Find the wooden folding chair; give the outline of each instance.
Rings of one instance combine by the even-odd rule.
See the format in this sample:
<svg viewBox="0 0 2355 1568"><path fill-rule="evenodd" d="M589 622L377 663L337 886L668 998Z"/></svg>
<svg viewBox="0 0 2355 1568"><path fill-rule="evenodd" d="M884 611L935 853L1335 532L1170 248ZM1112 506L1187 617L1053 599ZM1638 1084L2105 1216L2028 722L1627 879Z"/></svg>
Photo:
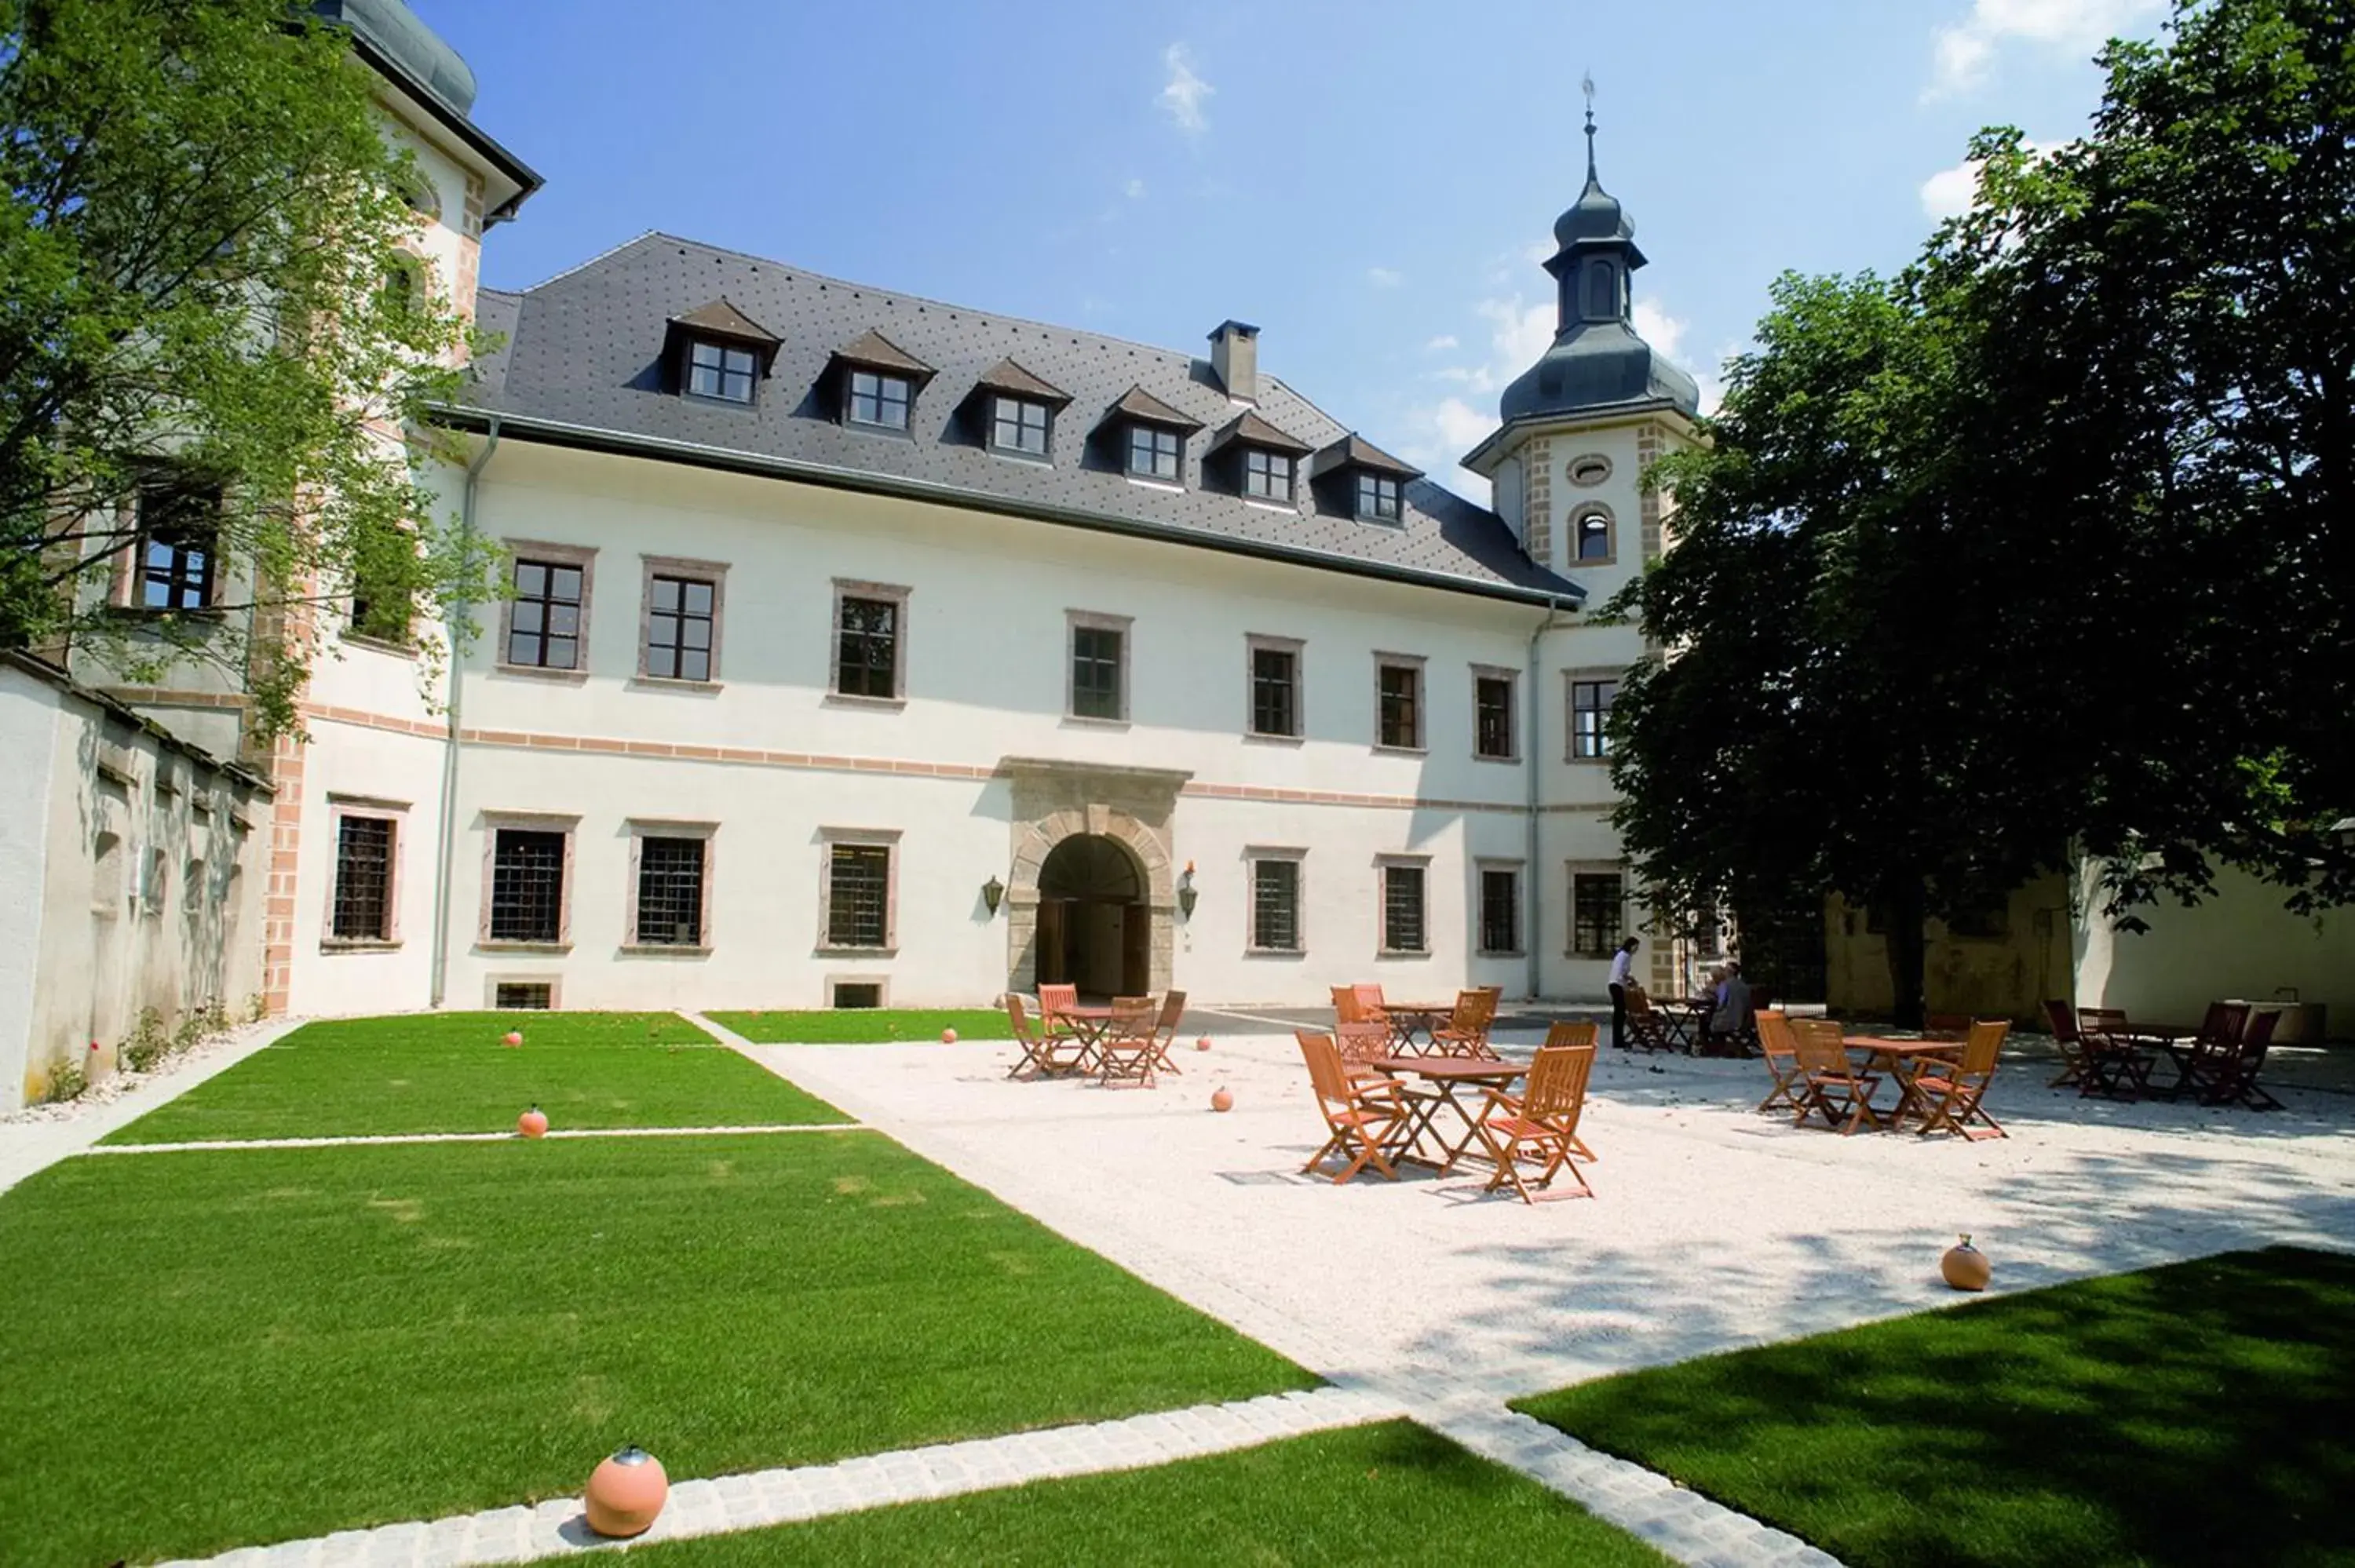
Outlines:
<svg viewBox="0 0 2355 1568"><path fill-rule="evenodd" d="M1295 1035L1310 1075L1312 1090L1329 1133L1326 1141L1302 1169L1303 1173L1325 1173L1319 1169L1328 1158L1338 1156L1348 1162L1332 1180L1339 1185L1369 1165L1388 1179L1398 1179L1391 1159L1402 1144L1412 1116L1395 1079L1348 1075L1333 1037L1300 1030Z"/></svg>
<svg viewBox="0 0 2355 1568"><path fill-rule="evenodd" d="M1927 1063L1915 1073L1908 1086L1910 1105L1922 1118L1921 1136L1945 1129L1959 1133L1967 1139L2009 1135L1984 1108L1983 1097L1995 1074L1999 1052L2011 1024L2006 1020L1972 1022L1956 1064ZM1975 1121L1984 1125L1977 1130L1970 1125Z"/></svg>
<svg viewBox="0 0 2355 1568"><path fill-rule="evenodd" d="M1173 1057L1178 1030L1182 1022L1187 995L1185 991L1173 990L1165 994L1159 1016L1156 1040L1155 1063L1156 1070L1182 1075L1182 1069Z"/></svg>
<svg viewBox="0 0 2355 1568"><path fill-rule="evenodd" d="M2081 1006L2077 1013L2081 1070L2078 1076L2081 1096L2097 1093L2115 1098L2124 1090L2131 1090L2137 1097L2148 1091L2148 1076L2155 1059L2124 1033L2129 1028L2126 1012L2116 1009Z"/></svg>
<svg viewBox="0 0 2355 1568"><path fill-rule="evenodd" d="M1027 1070L1038 1075L1051 1075L1068 1072L1079 1065L1076 1055L1066 1055L1063 1049L1071 1044L1067 1037L1058 1037L1048 1033L1040 1021L1033 1021L1021 996L1009 992L1004 999L1013 1039L1023 1054L1007 1074L1008 1078L1021 1076Z"/></svg>
<svg viewBox="0 0 2355 1568"><path fill-rule="evenodd" d="M1155 1087L1158 1041L1158 1010L1150 997L1114 997L1110 1022L1099 1040L1097 1050L1100 1085L1108 1086L1116 1081L1131 1082Z"/></svg>
<svg viewBox="0 0 2355 1568"><path fill-rule="evenodd" d="M1497 1165L1485 1191L1493 1192L1509 1183L1527 1203L1544 1198L1593 1197L1593 1189L1574 1161L1597 1158L1579 1136L1578 1129L1596 1049L1591 1039L1584 1044L1548 1045L1537 1051L1523 1094L1517 1097L1491 1087L1485 1092L1488 1107L1474 1127ZM1578 1184L1578 1192L1546 1192L1556 1174L1566 1170ZM1521 1162L1525 1156L1543 1162L1533 1182L1522 1174Z"/></svg>
<svg viewBox="0 0 2355 1568"><path fill-rule="evenodd" d="M1450 1023L1433 1031L1432 1038L1438 1055L1490 1060L1498 1059L1487 1042L1501 992L1491 988L1460 990Z"/></svg>
<svg viewBox="0 0 2355 1568"><path fill-rule="evenodd" d="M2048 1086L2056 1087L2082 1082L2084 1067L2083 1048L2075 1008L2067 1001L2047 1000L2042 1004L2056 1047L2062 1060L2064 1069Z"/></svg>
<svg viewBox="0 0 2355 1568"><path fill-rule="evenodd" d="M2270 1040L2282 1015L2278 1009L2266 1009L2249 1015L2231 1054L2219 1058L2210 1074L2201 1101L2210 1105L2243 1104L2254 1110L2283 1109L2284 1104L2259 1085L2257 1080L2269 1049Z"/></svg>
<svg viewBox="0 0 2355 1568"><path fill-rule="evenodd" d="M1346 1071L1352 1075L1388 1075L1376 1064L1392 1054L1392 1042L1390 1028L1385 1022L1341 1022L1334 1033ZM1304 1035L1315 1032L1295 1032Z"/></svg>
<svg viewBox="0 0 2355 1568"><path fill-rule="evenodd" d="M1668 1051L1675 1048L1664 1019L1653 1006L1647 994L1640 985L1630 984L1625 987L1625 1018L1631 1044L1648 1053Z"/></svg>
<svg viewBox="0 0 2355 1568"><path fill-rule="evenodd" d="M1591 1020L1558 1020L1550 1024L1542 1049L1557 1049L1579 1046L1592 1046L1599 1044L1599 1025Z"/></svg>
<svg viewBox="0 0 2355 1568"><path fill-rule="evenodd" d="M1756 1014L1756 1024L1763 1057L1773 1079L1770 1091L1755 1108L1760 1114L1799 1105L1798 1091L1803 1076L1799 1066L1791 1022L1781 1012L1764 1011Z"/></svg>
<svg viewBox="0 0 2355 1568"><path fill-rule="evenodd" d="M1846 1136L1869 1120L1878 1128L1884 1120L1870 1103L1882 1078L1856 1069L1849 1057L1841 1027L1837 1022L1806 1019L1789 1021L1788 1026L1794 1035L1800 1074L1794 1126L1804 1125L1809 1115L1819 1112Z"/></svg>

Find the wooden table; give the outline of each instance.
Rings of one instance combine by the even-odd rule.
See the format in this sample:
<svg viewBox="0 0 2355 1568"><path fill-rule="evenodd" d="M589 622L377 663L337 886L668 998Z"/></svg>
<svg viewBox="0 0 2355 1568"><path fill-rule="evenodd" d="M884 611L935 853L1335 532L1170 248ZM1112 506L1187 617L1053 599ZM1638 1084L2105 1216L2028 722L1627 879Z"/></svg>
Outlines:
<svg viewBox="0 0 2355 1568"><path fill-rule="evenodd" d="M1477 1108L1467 1108L1458 1097L1465 1088L1504 1088L1529 1072L1527 1064L1423 1055L1390 1055L1371 1064L1389 1076L1412 1075L1423 1079L1435 1092L1412 1095L1401 1158L1431 1166L1444 1174L1472 1149L1488 1106L1485 1097ZM1433 1122L1443 1106L1452 1111L1464 1127L1463 1136L1451 1145ZM1434 1152L1423 1151L1426 1141Z"/></svg>
<svg viewBox="0 0 2355 1568"><path fill-rule="evenodd" d="M1079 1044L1081 1054L1070 1070L1078 1073L1097 1072L1101 1065L1101 1041L1112 1023L1114 1012L1109 1005L1087 1004L1060 1009L1043 1019L1042 1026L1051 1031L1060 1022L1068 1021L1070 1035Z"/></svg>
<svg viewBox="0 0 2355 1568"><path fill-rule="evenodd" d="M1689 1054L1698 1054L1704 1025L1716 1008L1715 999L1708 997L1669 998L1656 1004L1664 1020L1664 1029L1671 1044Z"/></svg>
<svg viewBox="0 0 2355 1568"><path fill-rule="evenodd" d="M2174 1082L2162 1087L2145 1089L2156 1097L2179 1099L2190 1085L2190 1065L2197 1048L2187 1049L2187 1044L2196 1042L2200 1032L2195 1027L2130 1022L2125 1025L2096 1031L2109 1039L2161 1052L2168 1057L2176 1074ZM2088 1091L2085 1086L2081 1086L2081 1097Z"/></svg>
<svg viewBox="0 0 2355 1568"><path fill-rule="evenodd" d="M1921 1038L1849 1036L1843 1042L1849 1050L1865 1054L1864 1071L1880 1071L1894 1078L1901 1086L1900 1097L1884 1124L1892 1128L1900 1125L1917 1097L1911 1079L1928 1062L1952 1063L1958 1058L1964 1044L1960 1041Z"/></svg>
<svg viewBox="0 0 2355 1568"><path fill-rule="evenodd" d="M1453 1018L1456 1004L1453 1000L1444 1002L1391 1001L1385 999L1382 1008L1390 1020L1394 1044L1401 1054L1435 1050L1433 1033Z"/></svg>

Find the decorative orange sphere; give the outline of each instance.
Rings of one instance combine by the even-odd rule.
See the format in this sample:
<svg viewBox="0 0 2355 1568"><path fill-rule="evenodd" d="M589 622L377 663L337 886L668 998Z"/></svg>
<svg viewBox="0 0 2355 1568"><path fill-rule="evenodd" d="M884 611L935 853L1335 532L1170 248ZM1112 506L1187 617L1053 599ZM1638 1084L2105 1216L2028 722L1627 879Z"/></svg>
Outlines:
<svg viewBox="0 0 2355 1568"><path fill-rule="evenodd" d="M600 1463L590 1478L584 1493L585 1514L591 1529L602 1536L628 1539L642 1534L653 1524L667 1499L667 1477L658 1459L634 1446L628 1446Z"/></svg>
<svg viewBox="0 0 2355 1568"><path fill-rule="evenodd" d="M1234 1103L1234 1098L1231 1091L1222 1085L1215 1090L1210 1098L1211 1108L1216 1112L1223 1113L1231 1110Z"/></svg>
<svg viewBox="0 0 2355 1568"><path fill-rule="evenodd" d="M527 1139L539 1139L549 1131L549 1123L548 1117L535 1105L520 1116L517 1123L518 1132Z"/></svg>
<svg viewBox="0 0 2355 1568"><path fill-rule="evenodd" d="M519 1031L510 1031L504 1035L503 1044L509 1048L519 1047L523 1043L523 1036Z"/></svg>
<svg viewBox="0 0 2355 1568"><path fill-rule="evenodd" d="M956 1030L953 1028L947 1028L943 1031L941 1037L943 1044L954 1044L957 1043L958 1037Z"/></svg>
<svg viewBox="0 0 2355 1568"><path fill-rule="evenodd" d="M1209 1052L1212 1047L1211 1040L1208 1036L1199 1037L1194 1046L1199 1052Z"/></svg>
<svg viewBox="0 0 2355 1568"><path fill-rule="evenodd" d="M1955 1289L1973 1292L1985 1290L1991 1278L1991 1263L1984 1253L1971 1245L1969 1234L1964 1234L1955 1246L1949 1248L1942 1256L1941 1272L1945 1283Z"/></svg>

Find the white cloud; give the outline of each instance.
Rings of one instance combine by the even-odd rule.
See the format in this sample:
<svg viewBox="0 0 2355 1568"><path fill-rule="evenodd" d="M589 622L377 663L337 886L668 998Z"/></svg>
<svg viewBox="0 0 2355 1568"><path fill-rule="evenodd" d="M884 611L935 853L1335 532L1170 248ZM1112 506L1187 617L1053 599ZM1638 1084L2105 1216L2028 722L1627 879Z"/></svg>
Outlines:
<svg viewBox="0 0 2355 1568"><path fill-rule="evenodd" d="M1366 279L1369 284L1379 289L1392 289L1401 286L1404 281L1403 275L1396 270L1380 266L1371 266L1367 269Z"/></svg>
<svg viewBox="0 0 2355 1568"><path fill-rule="evenodd" d="M1182 132L1195 136L1208 130L1208 122L1203 111L1203 101L1217 90L1195 72L1190 51L1183 43L1173 43L1165 49L1163 59L1167 76L1158 96L1159 104Z"/></svg>
<svg viewBox="0 0 2355 1568"><path fill-rule="evenodd" d="M1682 319L1675 317L1649 300L1637 300L1633 306L1632 320L1635 332L1661 357L1676 363L1682 363L1679 349L1686 324Z"/></svg>
<svg viewBox="0 0 2355 1568"><path fill-rule="evenodd" d="M1146 185L1142 178L1132 177L1126 181L1123 188L1125 196L1132 200L1142 199L1146 192Z"/></svg>
<svg viewBox="0 0 2355 1568"><path fill-rule="evenodd" d="M1934 221L1942 222L1969 211L1976 198L1982 161L1966 158L1956 165L1935 173L1920 185L1918 195L1924 214ZM2033 157L2050 151L2054 144L2024 140L2021 147Z"/></svg>
<svg viewBox="0 0 2355 1568"><path fill-rule="evenodd" d="M1442 352L1455 349L1459 346L1459 341L1454 334L1443 334L1433 337L1425 344L1425 352Z"/></svg>
<svg viewBox="0 0 2355 1568"><path fill-rule="evenodd" d="M1972 0L1970 12L1962 21L1940 27L1934 35L1933 75L1923 97L1935 98L1969 90L1983 82L2000 47L2017 41L2054 52L2086 56L2111 37L2128 32L2134 24L2162 10L2166 0Z"/></svg>

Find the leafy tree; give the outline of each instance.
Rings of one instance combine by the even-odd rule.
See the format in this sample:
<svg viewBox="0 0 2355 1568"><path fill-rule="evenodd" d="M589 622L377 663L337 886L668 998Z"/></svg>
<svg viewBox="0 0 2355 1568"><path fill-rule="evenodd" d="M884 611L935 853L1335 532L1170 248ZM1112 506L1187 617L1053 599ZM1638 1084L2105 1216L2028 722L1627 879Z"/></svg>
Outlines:
<svg viewBox="0 0 2355 1568"><path fill-rule="evenodd" d="M451 395L466 329L408 254L420 221L403 199L417 175L379 128L369 76L337 32L282 0L0 0L0 646L70 647L130 681L152 682L183 661L218 664L254 697L250 730L259 737L296 727L295 700L318 646L306 608L361 590L381 631L406 627L405 608L480 578L482 562L441 525L409 462L426 403ZM196 532L212 583L208 604L150 612L110 603L109 585L137 560L142 513Z"/></svg>

